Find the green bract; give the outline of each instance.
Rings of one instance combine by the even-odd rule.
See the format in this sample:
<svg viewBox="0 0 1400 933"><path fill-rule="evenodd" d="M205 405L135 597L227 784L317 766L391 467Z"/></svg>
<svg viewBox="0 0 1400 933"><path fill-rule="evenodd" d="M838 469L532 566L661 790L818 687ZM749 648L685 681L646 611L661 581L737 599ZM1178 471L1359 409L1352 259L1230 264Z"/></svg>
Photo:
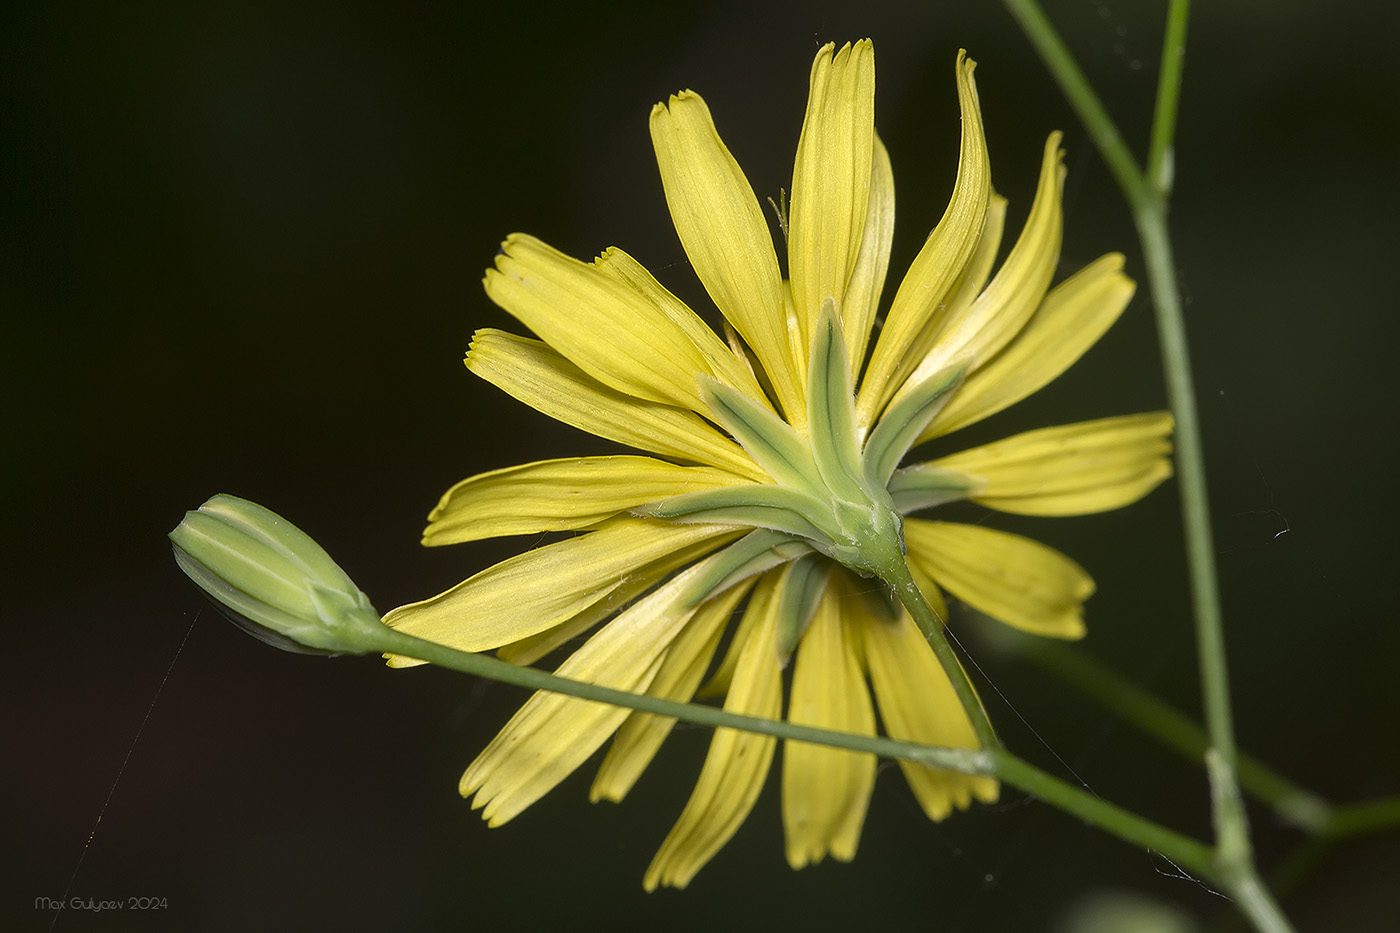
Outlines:
<svg viewBox="0 0 1400 933"><path fill-rule="evenodd" d="M253 502L222 493L209 499L198 510L187 512L183 521L169 534L179 566L210 597L227 617L252 635L283 650L314 654L361 654L380 651L376 636L384 627L367 597L316 542L281 516Z"/></svg>
<svg viewBox="0 0 1400 933"><path fill-rule="evenodd" d="M857 446L854 397L850 376L851 367L830 301L818 316L807 387L808 437L804 436L765 406L727 385L701 377L701 394L717 420L776 482L718 488L682 494L635 509L638 514L677 521L739 523L781 531L807 544L862 576L890 577L891 568L903 566L902 520L885 485L895 465L934 415L962 372L958 369L934 375L896 402L876 427L863 452Z"/></svg>

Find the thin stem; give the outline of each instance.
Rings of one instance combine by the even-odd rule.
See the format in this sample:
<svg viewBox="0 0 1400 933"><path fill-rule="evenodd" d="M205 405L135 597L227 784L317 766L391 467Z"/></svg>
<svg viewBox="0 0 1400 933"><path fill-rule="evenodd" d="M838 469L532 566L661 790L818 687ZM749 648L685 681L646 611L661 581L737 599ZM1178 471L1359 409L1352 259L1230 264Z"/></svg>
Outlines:
<svg viewBox="0 0 1400 933"><path fill-rule="evenodd" d="M1218 865L1210 847L1106 801L1050 775L1003 750L989 752L997 777L1128 842L1162 854L1187 872L1214 881L1220 881Z"/></svg>
<svg viewBox="0 0 1400 933"><path fill-rule="evenodd" d="M929 643L951 683L981 745L987 749L1001 749L1002 745L960 661L944 635L942 622L933 611L903 560L899 559L891 562L882 575L885 582L893 588L898 598L909 612Z"/></svg>
<svg viewBox="0 0 1400 933"><path fill-rule="evenodd" d="M1036 49L1076 111L1131 204L1145 203L1151 196L1138 164L1113 121L1076 62L1035 0L1004 0L1006 6Z"/></svg>
<svg viewBox="0 0 1400 933"><path fill-rule="evenodd" d="M1235 899L1237 908L1250 920L1261 933L1292 933L1293 928L1267 887L1250 864L1247 871L1227 886Z"/></svg>
<svg viewBox="0 0 1400 933"><path fill-rule="evenodd" d="M1385 799L1337 807L1327 828L1326 833L1334 838L1356 835L1378 830L1400 826L1400 797L1391 797Z"/></svg>
<svg viewBox="0 0 1400 933"><path fill-rule="evenodd" d="M1207 734L1198 723L1120 674L1097 661L1077 647L1043 639L1027 640L1027 653L1033 662L1112 711L1167 747L1194 761L1200 761L1210 744ZM1321 797L1293 782L1253 757L1240 752L1237 763L1239 781L1245 791L1271 807L1280 818L1310 833L1326 832L1334 813L1334 807Z"/></svg>
<svg viewBox="0 0 1400 933"><path fill-rule="evenodd" d="M1231 712L1222 617L1213 547L1203 449L1183 318L1176 282L1175 269L1163 211L1150 209L1139 212L1137 218L1156 316L1169 397L1175 420L1175 454L1192 591L1206 724L1213 746L1233 769L1237 755Z"/></svg>
<svg viewBox="0 0 1400 933"><path fill-rule="evenodd" d="M726 727L787 739L851 749L885 757L898 758L969 774L991 774L991 762L982 750L929 747L885 738L834 731L729 712L716 707L673 701L556 676L534 668L518 666L492 656L465 652L384 627L372 651L418 659L452 670L531 689L544 690L713 727Z"/></svg>
<svg viewBox="0 0 1400 933"><path fill-rule="evenodd" d="M1005 0L1089 130L1120 183L1132 209L1142 243L1156 319L1169 398L1175 418L1176 459L1196 625L1206 723L1211 742L1223 760L1217 774L1226 781L1233 777L1236 751L1230 707L1221 614L1209 516L1203 453L1188 350L1172 252L1166 228L1164 200L1146 185L1111 118L1035 0ZM1154 135L1164 147L1171 145L1168 128L1154 128ZM1181 79L1181 69L1164 67L1163 79ZM1175 107L1162 106L1157 116L1174 120ZM1178 45L1184 40L1184 25L1177 25ZM1228 794L1218 798L1231 808ZM1175 90L1158 96L1175 97Z"/></svg>
<svg viewBox="0 0 1400 933"><path fill-rule="evenodd" d="M1237 754L1232 722L1222 622L1210 523L1203 453L1183 319L1166 219L1166 189L1147 182L1111 118L1036 0L1004 0L1086 126L1128 200L1140 235L1155 312L1169 398L1176 421L1176 458L1193 603L1206 725L1212 746L1205 756L1211 783L1217 859L1226 885L1256 926L1264 930L1287 929L1287 924L1255 873L1245 813L1236 775ZM1176 52L1163 60L1158 82L1175 86L1160 89L1152 134L1154 149L1164 161L1171 146L1181 77L1180 58L1184 51L1186 4L1174 3L1168 30Z"/></svg>
<svg viewBox="0 0 1400 933"><path fill-rule="evenodd" d="M832 731L786 722L730 713L715 707L671 701L562 678L529 667L519 667L493 657L460 651L386 628L374 636L380 643L371 650L420 659L442 667L533 689L540 689L714 727L727 727L789 739L865 752L966 773L992 776L1069 812L1135 846L1158 851L1190 872L1220 882L1210 846L1118 807L1037 768L996 747L987 750L937 748L883 738Z"/></svg>
<svg viewBox="0 0 1400 933"><path fill-rule="evenodd" d="M1150 144L1145 175L1147 183L1163 201L1170 195L1173 177L1173 141L1179 102L1185 55L1186 28L1189 15L1189 0L1172 0L1168 10Z"/></svg>

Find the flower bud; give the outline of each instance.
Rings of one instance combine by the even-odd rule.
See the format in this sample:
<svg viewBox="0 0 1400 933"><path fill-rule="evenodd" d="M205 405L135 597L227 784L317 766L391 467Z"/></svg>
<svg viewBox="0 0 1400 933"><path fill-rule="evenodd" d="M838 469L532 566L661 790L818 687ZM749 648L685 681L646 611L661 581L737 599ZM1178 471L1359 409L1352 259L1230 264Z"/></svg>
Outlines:
<svg viewBox="0 0 1400 933"><path fill-rule="evenodd" d="M208 500L198 510L187 512L183 521L169 534L179 566L232 622L261 640L288 651L315 654L360 654L380 651L379 636L385 628L366 596L314 540L277 514L253 502L221 493Z"/></svg>

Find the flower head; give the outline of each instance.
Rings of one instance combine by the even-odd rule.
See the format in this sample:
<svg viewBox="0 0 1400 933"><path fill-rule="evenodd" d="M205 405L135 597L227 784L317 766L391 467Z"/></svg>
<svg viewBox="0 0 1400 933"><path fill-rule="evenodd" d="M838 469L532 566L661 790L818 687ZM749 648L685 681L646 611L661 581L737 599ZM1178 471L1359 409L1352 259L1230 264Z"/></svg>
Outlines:
<svg viewBox="0 0 1400 933"><path fill-rule="evenodd" d="M677 700L722 697L726 710L773 718L784 715L784 667L791 666L785 714L792 722L873 735L878 717L890 737L939 746L977 748L977 737L926 637L884 584L909 576L940 614L944 591L1004 623L1048 637L1079 638L1092 579L1069 558L1035 541L991 528L909 516L958 499L1028 515L1071 515L1116 508L1137 500L1169 475L1169 415L1152 413L1053 427L901 468L909 449L993 414L1042 387L1074 362L1120 314L1135 289L1112 253L1051 288L1061 238L1061 156L1058 133L1047 141L1037 193L1024 229L994 276L1006 202L993 192L971 61L959 54L955 73L962 116L961 158L951 201L875 327L890 254L895 204L890 160L874 129L873 47L865 41L817 53L786 218L787 280L758 200L697 94L684 91L652 109L651 131L668 205L687 257L724 320L722 337L620 248L581 263L522 233L509 237L484 281L487 294L541 339L477 331L465 362L471 371L548 416L646 453L540 461L470 477L448 491L430 517L426 545L553 531L580 533L507 559L435 598L393 610L385 622L424 638L529 664L579 636L590 637L556 669L560 675ZM544 693L533 696L465 772L460 788L495 826L516 816L612 739L591 790L593 799L622 800L657 751L673 722L649 715ZM646 887L685 885L747 817L773 761L776 739L718 729L693 794L645 875ZM790 741L783 753L782 810L790 864L854 856L875 777L873 756ZM998 795L994 779L902 763L912 793L932 820Z"/></svg>

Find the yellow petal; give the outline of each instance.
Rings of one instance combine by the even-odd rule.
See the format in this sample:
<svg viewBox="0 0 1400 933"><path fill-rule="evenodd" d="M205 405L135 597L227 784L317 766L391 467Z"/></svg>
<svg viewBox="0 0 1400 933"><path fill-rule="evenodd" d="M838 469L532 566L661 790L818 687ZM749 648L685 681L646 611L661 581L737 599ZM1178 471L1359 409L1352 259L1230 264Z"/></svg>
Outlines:
<svg viewBox="0 0 1400 933"><path fill-rule="evenodd" d="M422 543L429 546L449 544L500 536L580 529L640 505L683 493L746 483L746 479L712 467L678 465L648 457L634 456L600 456L535 462L483 473L459 482L444 495L430 515Z"/></svg>
<svg viewBox="0 0 1400 933"><path fill-rule="evenodd" d="M664 456L711 465L762 483L767 477L737 444L725 437L692 411L645 401L620 393L594 380L546 344L493 329L482 329L475 333L466 361L469 370L522 402L551 417L601 437Z"/></svg>
<svg viewBox="0 0 1400 933"><path fill-rule="evenodd" d="M1005 198L993 191L989 196L986 219L976 247L956 287L948 300L944 320L959 320L985 288L1001 246L1008 203ZM910 349L921 359L932 347L932 339L941 332L934 324L942 322L931 322L921 336L919 345Z"/></svg>
<svg viewBox="0 0 1400 933"><path fill-rule="evenodd" d="M695 788L681 815L657 853L644 876L644 887L649 891L660 885L684 888L705 863L732 837L749 813L760 792L770 766L776 740L771 737L719 727L714 736ZM758 618L751 636L744 644L724 706L727 711L769 718L781 715L781 671L777 648L777 587L768 582L776 577L769 574L756 588L746 613Z"/></svg>
<svg viewBox="0 0 1400 933"><path fill-rule="evenodd" d="M763 615L747 610L743 615L716 670L697 692L698 698L707 700L725 695L729 689L741 654Z"/></svg>
<svg viewBox="0 0 1400 933"><path fill-rule="evenodd" d="M674 323L636 291L591 265L567 256L535 238L515 233L504 242L493 269L488 269L483 282L488 296L585 372L615 390L642 399L696 409L700 404L696 384L697 374L714 375L697 347Z"/></svg>
<svg viewBox="0 0 1400 933"><path fill-rule="evenodd" d="M989 196L986 216L981 235L964 271L946 302L944 310L927 323L918 336L908 346L907 357L912 360L921 360L926 358L942 331L939 325L944 321L961 319L983 291L999 252L1004 226L1007 203L1006 199L992 191ZM909 390L916 381L911 377L905 380L903 390Z"/></svg>
<svg viewBox="0 0 1400 933"><path fill-rule="evenodd" d="M1135 283L1121 272L1124 258L1118 253L1103 256L1050 291L1024 329L1000 354L970 375L919 437L918 444L982 419L1022 399L1043 387L1071 366L1115 322L1133 295Z"/></svg>
<svg viewBox="0 0 1400 933"><path fill-rule="evenodd" d="M990 285L973 301L935 323L930 348L905 385L909 386L948 368L962 364L969 373L995 356L1024 326L1041 303L1058 263L1062 229L1061 196L1065 174L1061 161L1064 153L1059 148L1060 133L1052 133L1045 147L1038 190L1023 231Z"/></svg>
<svg viewBox="0 0 1400 933"><path fill-rule="evenodd" d="M666 555L697 545L707 551L741 535L742 531L717 525L684 525L620 516L605 523L595 531L516 555L483 571L443 593L426 600L396 608L384 617L385 623L413 635L466 651L484 651L541 632L587 609L621 585L627 575ZM391 666L412 666L406 659L398 659Z"/></svg>
<svg viewBox="0 0 1400 933"><path fill-rule="evenodd" d="M660 669L647 690L648 695L684 702L691 699L711 661L719 641L734 609L751 588L754 581L750 579L722 593L714 599L703 603L685 628L669 648ZM676 719L633 711L622 725L601 765L590 792L590 799L595 802L603 799L621 801L650 762L675 724Z"/></svg>
<svg viewBox="0 0 1400 933"><path fill-rule="evenodd" d="M669 553L631 572L603 598L567 620L544 631L501 646L496 652L498 657L518 665L530 665L570 641L582 635L679 570L690 565L713 549L714 545L707 540Z"/></svg>
<svg viewBox="0 0 1400 933"><path fill-rule="evenodd" d="M841 309L842 324L850 354L853 383L859 374L871 335L888 269L894 229L895 207L893 174L888 152L876 133L873 140L870 187L863 237Z"/></svg>
<svg viewBox="0 0 1400 933"><path fill-rule="evenodd" d="M800 410L802 395L790 351L780 275L771 235L751 186L719 136L704 100L692 91L684 91L652 109L650 128L667 202L681 243L696 273L720 311L749 344L764 367L786 412Z"/></svg>
<svg viewBox="0 0 1400 933"><path fill-rule="evenodd" d="M1084 635L1083 603L1095 590L1092 578L1077 564L1053 548L1024 537L976 525L907 519L904 527L910 562L918 564L945 589L982 613L1032 634L1074 640Z"/></svg>
<svg viewBox="0 0 1400 933"><path fill-rule="evenodd" d="M866 661L885 730L892 738L940 747L959 748L978 748L977 738L951 684L928 643L908 615L902 612L897 620L874 620L864 626ZM930 819L943 820L954 808L965 809L974 797L983 802L995 802L999 792L998 782L991 777L967 775L903 761L899 763L917 800Z"/></svg>
<svg viewBox="0 0 1400 933"><path fill-rule="evenodd" d="M1035 430L933 461L932 466L954 470L983 480L986 486L972 500L994 509L1022 514L1052 516L1083 514L1119 508L1136 501L1172 474L1170 437L1173 421L1168 411L1108 418Z"/></svg>
<svg viewBox="0 0 1400 933"><path fill-rule="evenodd" d="M909 356L908 349L962 275L981 237L990 194L990 168L973 73L976 64L959 52L956 71L962 120L962 144L959 166L952 197L944 215L916 257L895 296L860 389L858 422L867 428L919 361Z"/></svg>
<svg viewBox="0 0 1400 933"><path fill-rule="evenodd" d="M874 782L876 758L872 755L793 741L785 741L782 777L782 806L788 863L795 869L820 862L829 853L838 860L849 861L855 854ZM874 735L874 712L858 660L861 627L880 622L869 617L844 589L829 588L797 648L787 717L791 722L864 735Z"/></svg>
<svg viewBox="0 0 1400 933"><path fill-rule="evenodd" d="M862 244L871 184L874 125L874 51L868 39L833 52L834 44L827 44L818 52L811 69L809 97L794 168L788 243L788 268L799 329L801 359L806 359L814 323L824 301L831 299L844 315L846 288Z"/></svg>
<svg viewBox="0 0 1400 933"><path fill-rule="evenodd" d="M669 320L699 351L714 378L735 388L766 404L767 398L746 361L738 358L710 327L683 302L658 282L645 267L619 248L612 247L594 262L598 271L626 285Z"/></svg>
<svg viewBox="0 0 1400 933"><path fill-rule="evenodd" d="M475 793L472 808L484 808L483 816L492 827L509 821L568 776L610 736L627 716L627 709L539 690L532 696L464 773L459 788L463 796ZM627 610L593 636L555 671L559 676L635 692L646 689L660 666L663 653L694 613L678 597L696 571L693 567Z"/></svg>

